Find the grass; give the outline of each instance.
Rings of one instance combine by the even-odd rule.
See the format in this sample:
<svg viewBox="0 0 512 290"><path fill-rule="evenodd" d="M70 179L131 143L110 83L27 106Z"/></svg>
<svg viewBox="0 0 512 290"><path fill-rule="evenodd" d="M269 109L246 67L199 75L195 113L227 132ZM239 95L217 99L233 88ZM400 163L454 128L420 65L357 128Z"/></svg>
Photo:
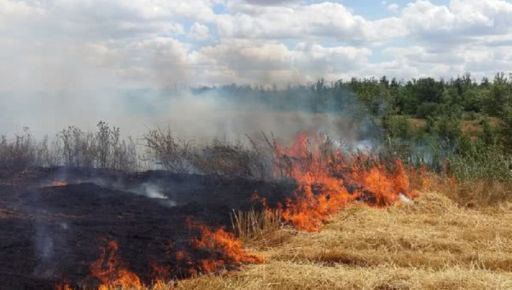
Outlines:
<svg viewBox="0 0 512 290"><path fill-rule="evenodd" d="M240 272L228 273L221 276L206 276L179 282L175 289L388 289L512 289L512 203L505 202L489 207L474 209L459 206L455 201L440 193L427 193L419 197L412 206L398 204L387 209L377 209L362 205L355 205L340 213L318 233L296 233L283 243L272 247L253 249L266 257L267 264L248 266Z"/></svg>
<svg viewBox="0 0 512 290"><path fill-rule="evenodd" d="M261 245L262 243L266 245L275 244L280 238L278 237L284 237L283 232L285 231L279 231L284 228L281 219L281 212L278 210L258 210L252 209L247 211L233 210L231 217L231 223L234 234L246 244ZM275 242L268 243L272 240Z"/></svg>
<svg viewBox="0 0 512 290"><path fill-rule="evenodd" d="M465 207L472 208L486 208L492 211L494 207L512 200L512 181L508 180L504 181L500 181L493 179L486 179L482 178L474 180L470 179L466 180L459 180L454 177L440 176L431 174L429 177L428 186L432 191L441 192L446 196L458 204Z"/></svg>

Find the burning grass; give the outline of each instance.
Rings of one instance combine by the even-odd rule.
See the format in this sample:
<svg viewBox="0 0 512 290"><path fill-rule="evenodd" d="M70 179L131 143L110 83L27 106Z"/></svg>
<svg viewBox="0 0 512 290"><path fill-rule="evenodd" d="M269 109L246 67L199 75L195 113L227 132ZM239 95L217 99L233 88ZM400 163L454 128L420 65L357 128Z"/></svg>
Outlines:
<svg viewBox="0 0 512 290"><path fill-rule="evenodd" d="M461 207L441 193L427 193L418 197L412 205L397 204L387 209L381 209L360 204L351 206L337 215L319 232L314 233L300 232L285 243L262 252L267 260L266 264L250 266L244 271L227 275L202 277L179 282L176 289L510 289L512 285L512 230L509 226L512 221L509 205L504 204L492 213Z"/></svg>
<svg viewBox="0 0 512 290"><path fill-rule="evenodd" d="M338 149L330 147L329 139L321 140L321 136L316 135L311 137L305 134L299 134L294 144L287 148L276 144L275 149L276 161L275 170L290 177L298 183L298 187L293 197L288 199L284 205L279 203L277 208L282 209L282 219L300 230L311 231L318 231L324 222L329 220L330 216L336 213L354 201L363 201L371 205L382 207L391 205L399 199L400 195L411 197L416 196L416 190L410 183L408 173L400 160L382 160L361 154L353 156L346 156ZM263 201L264 207L268 208L264 199Z"/></svg>
<svg viewBox="0 0 512 290"><path fill-rule="evenodd" d="M366 155L344 156L340 150L330 145L329 140L317 135L311 137L301 133L290 147L284 147L274 142L274 173L276 177L292 179L297 183L296 192L283 203L278 201L276 205L269 205L267 199L256 195L255 199L261 203L261 211L235 212L232 216L233 227L238 238L221 228L211 229L202 223L189 221L190 231L199 233L189 241L189 251L178 250L174 253L178 271L184 272L189 276L195 277L200 274L220 273L224 270L236 269L245 264L258 264L264 262L262 257L250 254L243 248L242 240L264 239L271 233L278 232L282 224L287 224L301 231L316 232L336 214L356 202L360 202L377 207L391 206L403 196L407 199L416 196L416 189L410 181L408 172L400 161L383 160ZM91 275L101 283L98 289L107 289L120 287L128 289L139 289L143 287L140 278L134 273L119 265L113 256L117 250L117 244L110 241L108 253L103 249L99 260L91 265ZM367 264L360 258L353 258L336 253L314 253L314 257L308 257L308 252L301 253L294 249L293 259L312 261L318 256L322 262L355 264L361 266ZM155 285L165 283L158 279ZM282 257L290 260L283 252ZM273 259L280 259L278 255Z"/></svg>
<svg viewBox="0 0 512 290"><path fill-rule="evenodd" d="M117 256L117 253L119 246L116 241L108 241L107 246L101 249L101 253L99 259L94 262L90 267L91 274L102 283L98 286L98 290L104 290L113 289L121 287L132 289L142 289L142 283L138 276L123 266L122 263Z"/></svg>
<svg viewBox="0 0 512 290"><path fill-rule="evenodd" d="M255 205L260 210L234 211L232 215L233 234L222 228L210 228L199 222L188 222L192 237L188 242L188 249L173 252L177 269L193 279L171 282L175 276L164 274L155 276L153 289L406 289L480 289L484 287L505 288L512 286L512 238L510 206L490 212L488 208L470 209L455 202L464 187L452 179L442 179L444 183L421 170L408 168L399 161L380 158L362 154L345 155L319 136L299 135L295 143L286 148L274 142L274 177L295 180L296 191L284 201L271 202L265 197L255 195ZM110 242L108 251L102 250L99 260L91 265L91 276L101 283L98 289L146 289L137 275L112 257L118 246ZM444 184L447 191L455 190L459 195L433 193L419 195L420 190L439 188ZM243 246L243 242L259 249L260 256L251 254ZM226 270L242 269L241 272L225 274ZM207 274L222 274L215 277Z"/></svg>

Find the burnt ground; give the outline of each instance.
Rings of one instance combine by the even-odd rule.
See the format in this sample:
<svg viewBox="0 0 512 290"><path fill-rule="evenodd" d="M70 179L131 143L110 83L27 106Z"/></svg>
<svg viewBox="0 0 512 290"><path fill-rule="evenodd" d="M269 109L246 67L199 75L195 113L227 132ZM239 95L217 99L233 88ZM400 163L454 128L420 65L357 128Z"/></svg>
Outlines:
<svg viewBox="0 0 512 290"><path fill-rule="evenodd" d="M93 286L96 281L90 277L90 264L99 258L99 248L105 245L105 240L116 240L119 245L119 256L128 269L136 273L147 282L152 276L150 264L155 263L170 267L172 276L179 278L187 275L186 270L173 257L175 251L187 248L190 237L194 234L186 224L187 217L214 227L230 225L229 215L232 209L247 209L251 207L251 195L256 192L265 197L270 197L270 202L281 200L293 190L293 184L267 182L237 178L214 176L174 174L162 171L151 171L139 173L128 173L97 169L37 168L14 174L0 173L0 289L53 289L56 282L66 281L75 286ZM52 181L66 181L66 185L52 185ZM209 253L196 253L203 257Z"/></svg>

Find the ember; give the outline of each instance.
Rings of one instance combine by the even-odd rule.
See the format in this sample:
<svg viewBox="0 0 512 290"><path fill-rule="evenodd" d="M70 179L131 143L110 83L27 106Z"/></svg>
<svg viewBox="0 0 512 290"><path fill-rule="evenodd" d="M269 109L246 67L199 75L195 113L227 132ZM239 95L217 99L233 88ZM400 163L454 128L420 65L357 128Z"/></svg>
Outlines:
<svg viewBox="0 0 512 290"><path fill-rule="evenodd" d="M64 181L60 180L54 180L53 182L52 180L51 186L56 187L62 187L67 185L68 183Z"/></svg>

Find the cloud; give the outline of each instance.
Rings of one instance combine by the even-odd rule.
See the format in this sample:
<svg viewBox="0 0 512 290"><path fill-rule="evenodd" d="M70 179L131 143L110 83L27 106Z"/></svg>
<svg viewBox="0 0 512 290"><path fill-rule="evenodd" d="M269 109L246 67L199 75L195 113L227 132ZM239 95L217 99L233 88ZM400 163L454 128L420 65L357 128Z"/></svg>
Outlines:
<svg viewBox="0 0 512 290"><path fill-rule="evenodd" d="M395 13L399 12L400 6L398 4L394 3L390 3L386 5L386 9L389 11L393 13Z"/></svg>
<svg viewBox="0 0 512 290"><path fill-rule="evenodd" d="M405 25L409 28L411 35L416 35L431 40L439 39L446 40L447 38L458 39L466 37L473 37L511 33L512 17L512 3L500 0L487 0L483 1L471 0L452 0L449 5L435 5L428 1L422 0L407 5L402 12L401 16Z"/></svg>
<svg viewBox="0 0 512 290"><path fill-rule="evenodd" d="M299 3L303 1L299 0L244 0L248 3L258 5L272 5L277 6L285 4L295 3Z"/></svg>
<svg viewBox="0 0 512 290"><path fill-rule="evenodd" d="M403 30L396 18L384 19L374 22L354 14L342 4L330 2L323 2L307 5L301 5L293 7L283 6L257 7L240 4L233 4L228 7L234 13L220 16L217 22L221 36L234 38L295 39L313 38L318 39L332 39L349 43L362 42L394 37L402 34ZM374 30L380 29L379 34Z"/></svg>
<svg viewBox="0 0 512 290"><path fill-rule="evenodd" d="M144 131L146 116L127 114L125 106L160 108L163 96L153 93L176 87L232 84L279 85L314 82L318 79L334 80L355 77L376 77L384 75L406 79L428 76L449 78L470 71L474 77L493 76L497 71L512 72L512 2L502 0L451 0L442 5L437 1L416 0L399 6L389 1L381 5L389 16L375 17L358 12L345 1L194 0L180 1L140 0L73 0L0 0L0 125L4 128L36 124L41 128L61 128L63 123L85 124L110 117L124 124L136 124ZM56 113L57 108L67 108Z"/></svg>
<svg viewBox="0 0 512 290"><path fill-rule="evenodd" d="M349 73L352 69L356 69L368 61L368 57L371 53L370 49L346 46L326 47L317 44L305 43L299 43L291 49L281 43L270 41L240 40L227 40L218 44L205 47L195 54L196 65L205 68L202 72L203 82L219 84L233 82L248 84L264 84L268 85L275 84L282 85L309 82L315 81L320 78L339 77L340 72Z"/></svg>
<svg viewBox="0 0 512 290"><path fill-rule="evenodd" d="M402 6L387 1L382 5L394 13L392 17L371 18L363 14L357 14L349 5L339 1L198 0L176 1L143 0L123 1L78 0L74 1L56 0L39 1L19 0L0 1L0 78L4 81L0 91L52 91L88 88L127 88L146 87L163 88L176 86L245 83L281 84L313 81L322 77L332 79L343 77L390 74L408 78L423 74L443 75L473 70L483 75L510 69L510 56L507 51L512 51L512 2L501 0L452 0L443 6L426 0L414 1ZM219 5L223 7L222 12L214 12Z"/></svg>
<svg viewBox="0 0 512 290"><path fill-rule="evenodd" d="M208 26L196 22L191 26L190 31L190 36L192 39L200 41L205 40L209 38L209 30Z"/></svg>

